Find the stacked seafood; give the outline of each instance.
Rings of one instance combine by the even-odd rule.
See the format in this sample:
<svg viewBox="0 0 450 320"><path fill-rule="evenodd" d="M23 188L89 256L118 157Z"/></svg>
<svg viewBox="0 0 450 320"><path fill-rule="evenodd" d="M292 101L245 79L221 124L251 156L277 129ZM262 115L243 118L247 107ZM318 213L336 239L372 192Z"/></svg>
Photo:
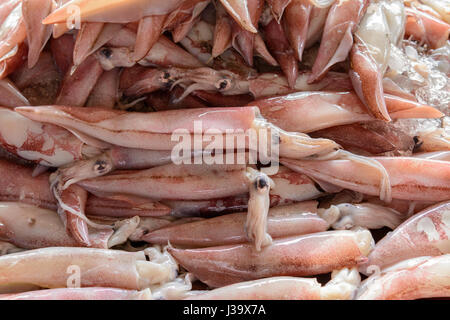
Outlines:
<svg viewBox="0 0 450 320"><path fill-rule="evenodd" d="M0 299L412 299L450 297L450 121L450 1L437 0L0 0Z"/></svg>

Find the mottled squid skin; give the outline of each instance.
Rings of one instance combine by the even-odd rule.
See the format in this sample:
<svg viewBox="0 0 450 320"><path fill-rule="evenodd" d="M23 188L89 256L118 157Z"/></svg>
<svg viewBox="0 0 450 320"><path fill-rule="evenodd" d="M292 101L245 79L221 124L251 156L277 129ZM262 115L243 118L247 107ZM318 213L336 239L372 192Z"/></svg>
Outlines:
<svg viewBox="0 0 450 320"><path fill-rule="evenodd" d="M54 167L62 166L82 158L82 147L85 144L68 131L54 125L44 124L28 119L10 109L0 108L0 143L3 148L16 155L27 160L33 161L39 164Z"/></svg>
<svg viewBox="0 0 450 320"><path fill-rule="evenodd" d="M377 243L373 251L368 255L369 260L361 266L360 270L366 274L370 274L370 266L377 266L382 269L403 260L423 256L436 256L450 253L450 204L448 201L430 207L414 215L403 223Z"/></svg>
<svg viewBox="0 0 450 320"><path fill-rule="evenodd" d="M245 281L276 276L304 276L315 275L329 272L335 269L346 267L353 267L364 261L371 248L373 240L369 231L359 230L361 231L335 231L316 233L301 236L284 238L274 240L272 245L265 248L259 252L250 244L242 244L196 249L186 249L168 248L169 252L182 266L203 282L212 287L219 287Z"/></svg>
<svg viewBox="0 0 450 320"><path fill-rule="evenodd" d="M446 298L450 297L450 255L446 254L438 257L432 257L426 256L403 261L393 266L371 276L363 281L357 293L356 300L410 300L430 298Z"/></svg>
<svg viewBox="0 0 450 320"><path fill-rule="evenodd" d="M161 244L166 244L169 242L174 245L181 245L197 247L201 247L227 245L232 244L245 243L247 240L243 227L246 217L246 213L234 213L213 218L165 227L146 234L140 239L150 243ZM267 222L267 231L274 239L279 238L325 231L330 227L329 223L317 214L317 201L306 201L295 204L283 206L278 206L270 209Z"/></svg>
<svg viewBox="0 0 450 320"><path fill-rule="evenodd" d="M248 191L247 180L245 173L245 165L216 165L212 166L194 165L185 165L170 164L141 171L131 171L119 172L109 175L86 180L80 182L78 184L93 194L128 194L153 199L180 200L198 200L213 199L237 195L244 194Z"/></svg>

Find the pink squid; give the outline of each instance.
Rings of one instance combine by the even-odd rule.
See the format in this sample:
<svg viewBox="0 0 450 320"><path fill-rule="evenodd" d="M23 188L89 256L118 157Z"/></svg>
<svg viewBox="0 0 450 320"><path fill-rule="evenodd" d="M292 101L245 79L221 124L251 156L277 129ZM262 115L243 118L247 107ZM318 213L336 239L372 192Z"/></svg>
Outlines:
<svg viewBox="0 0 450 320"><path fill-rule="evenodd" d="M269 246L258 252L252 245L246 244L231 245L197 249L187 249L169 248L168 250L181 266L193 273L198 279L211 287L219 287L245 281L277 276L306 276L326 273L336 269L347 267L354 267L365 260L368 253L370 252L373 240L369 230L360 230L358 231L334 231L315 233L307 235L277 239Z"/></svg>
<svg viewBox="0 0 450 320"><path fill-rule="evenodd" d="M437 256L449 253L450 234L450 203L446 201L433 206L429 207L414 215L400 225L391 233L387 235L377 243L373 251L369 254L367 262L362 265L360 270L366 274L369 274L375 265L382 269L404 260L422 256Z"/></svg>

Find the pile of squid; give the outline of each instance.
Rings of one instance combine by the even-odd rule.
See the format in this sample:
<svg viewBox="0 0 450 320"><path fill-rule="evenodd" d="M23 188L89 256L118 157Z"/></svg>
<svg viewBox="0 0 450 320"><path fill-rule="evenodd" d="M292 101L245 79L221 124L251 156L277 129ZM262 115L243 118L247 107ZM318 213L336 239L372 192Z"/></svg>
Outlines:
<svg viewBox="0 0 450 320"><path fill-rule="evenodd" d="M0 0L0 299L294 299L413 299L450 297L450 1L443 0ZM229 148L213 154L203 145L181 155L177 164L172 154L178 143L172 138L182 128L191 139L197 133L212 142L211 130L236 132L236 138L251 141L250 132L258 132L257 147L276 140L277 156L268 163L251 148ZM243 160L230 163L206 163L204 156L225 157Z"/></svg>

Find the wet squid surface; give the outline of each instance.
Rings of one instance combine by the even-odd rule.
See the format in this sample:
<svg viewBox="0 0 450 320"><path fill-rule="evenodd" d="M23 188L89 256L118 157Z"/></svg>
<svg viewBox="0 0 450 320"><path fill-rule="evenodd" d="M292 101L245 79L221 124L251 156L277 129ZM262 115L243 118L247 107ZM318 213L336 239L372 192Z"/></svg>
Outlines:
<svg viewBox="0 0 450 320"><path fill-rule="evenodd" d="M450 21L448 1L412 0L244 0L98 0L0 0L0 300L280 300L417 299L450 298ZM68 23L74 5L80 13L74 24Z"/></svg>

